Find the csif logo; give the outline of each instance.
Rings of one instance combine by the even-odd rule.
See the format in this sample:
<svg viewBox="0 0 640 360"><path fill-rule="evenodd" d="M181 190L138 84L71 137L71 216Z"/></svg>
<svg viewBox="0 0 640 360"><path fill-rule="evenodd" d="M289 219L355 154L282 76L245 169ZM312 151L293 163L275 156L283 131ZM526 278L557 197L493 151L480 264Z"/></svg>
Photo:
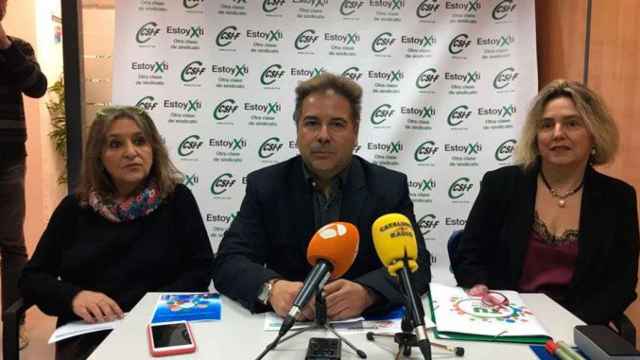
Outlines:
<svg viewBox="0 0 640 360"><path fill-rule="evenodd" d="M340 75L346 77L354 81L356 81L360 80L362 76L362 72L361 72L359 67L354 66L349 68L348 68Z"/></svg>
<svg viewBox="0 0 640 360"><path fill-rule="evenodd" d="M244 77L248 74L249 70L248 65L244 64L235 64L234 66L218 65L212 65L211 69L212 73L219 73L236 77Z"/></svg>
<svg viewBox="0 0 640 360"><path fill-rule="evenodd" d="M483 38L479 37L477 40L477 44L480 46L491 46L501 48L508 47L514 43L516 39L513 35L509 34L510 35L503 35L499 37L491 38Z"/></svg>
<svg viewBox="0 0 640 360"><path fill-rule="evenodd" d="M436 13L440 7L439 0L424 0L416 7L416 16L421 19L424 19Z"/></svg>
<svg viewBox="0 0 640 360"><path fill-rule="evenodd" d="M261 84L266 86L274 84L276 81L281 79L284 75L285 71L281 64L272 64L265 69L260 76L260 80Z"/></svg>
<svg viewBox="0 0 640 360"><path fill-rule="evenodd" d="M232 174L228 173L224 173L219 176L213 181L211 185L210 190L213 195L220 195L224 193L232 187L236 182Z"/></svg>
<svg viewBox="0 0 640 360"><path fill-rule="evenodd" d="M392 33L388 32L384 32L375 37L371 45L371 48L374 53L380 53L388 49L392 45L394 44L396 40Z"/></svg>
<svg viewBox="0 0 640 360"><path fill-rule="evenodd" d="M302 50L306 49L313 44L317 42L319 36L317 35L315 30L311 29L306 29L299 34L296 38L294 42L294 47L298 50Z"/></svg>
<svg viewBox="0 0 640 360"><path fill-rule="evenodd" d="M202 146L203 142L200 140L200 136L196 135L190 135L181 142L178 147L178 153L181 157L185 157L190 155L194 153L194 151L198 149Z"/></svg>
<svg viewBox="0 0 640 360"><path fill-rule="evenodd" d="M467 105L459 105L452 110L449 114L447 118L447 124L450 126L456 126L460 124L465 120L469 118L472 112Z"/></svg>
<svg viewBox="0 0 640 360"><path fill-rule="evenodd" d="M492 19L499 21L505 19L508 15L512 13L516 7L514 0L503 0L497 4L494 8L492 12Z"/></svg>
<svg viewBox="0 0 640 360"><path fill-rule="evenodd" d="M399 140L395 142L385 143L373 143L371 142L367 143L367 149L370 150L375 150L389 153L390 154L399 154L403 149L404 147Z"/></svg>
<svg viewBox="0 0 640 360"><path fill-rule="evenodd" d="M519 72L518 74L513 67L507 67L499 72L496 76L493 81L493 87L498 90L503 89L513 83L518 76Z"/></svg>
<svg viewBox="0 0 640 360"><path fill-rule="evenodd" d="M164 73L169 69L169 65L166 60L161 62L157 61L153 63L143 63L133 62L131 66L132 70L149 71L155 74Z"/></svg>
<svg viewBox="0 0 640 360"><path fill-rule="evenodd" d="M231 44L240 37L241 33L239 32L237 27L233 25L229 25L221 30L217 35L215 42L218 47L225 47Z"/></svg>
<svg viewBox="0 0 640 360"><path fill-rule="evenodd" d="M456 73L452 73L446 72L445 75L445 80L456 81L460 81L466 84L476 83L476 82L480 80L480 76L481 76L479 71L474 71L472 72L467 72L467 74Z"/></svg>
<svg viewBox="0 0 640 360"><path fill-rule="evenodd" d="M180 77L183 82L191 82L196 79L206 71L206 69L201 61L196 60L186 65L182 71Z"/></svg>
<svg viewBox="0 0 640 360"><path fill-rule="evenodd" d="M275 102L270 102L265 104L249 103L244 103L244 110L257 112L264 113L268 115L272 114L277 115L281 110L281 106L278 102L274 101Z"/></svg>
<svg viewBox="0 0 640 360"><path fill-rule="evenodd" d="M424 179L416 181L412 180L411 179L408 183L409 188L414 188L422 192L431 191L435 189L436 184L435 180L432 178L430 179Z"/></svg>
<svg viewBox="0 0 640 360"><path fill-rule="evenodd" d="M419 145L416 149L414 153L414 159L418 162L423 162L435 155L439 148L434 141L428 140Z"/></svg>
<svg viewBox="0 0 640 360"><path fill-rule="evenodd" d="M434 107L432 106L424 106L421 108L412 107L408 107L402 106L401 109L401 114L405 114L418 116L420 118L424 119L429 118L433 118L435 115L436 111Z"/></svg>
<svg viewBox="0 0 640 360"><path fill-rule="evenodd" d="M141 28L137 31L135 39L138 44L142 44L146 43L159 34L160 30L157 23L153 21L150 21L140 27Z"/></svg>
<svg viewBox="0 0 640 360"><path fill-rule="evenodd" d="M262 159L267 159L274 155L282 149L283 145L278 137L270 137L263 142L260 146L258 150L258 156Z"/></svg>
<svg viewBox="0 0 640 360"><path fill-rule="evenodd" d="M183 0L183 7L187 9L193 9L199 6L200 5L205 1L203 0Z"/></svg>
<svg viewBox="0 0 640 360"><path fill-rule="evenodd" d="M364 1L355 0L343 0L340 6L340 14L344 16L349 16L353 14L364 5Z"/></svg>
<svg viewBox="0 0 640 360"><path fill-rule="evenodd" d="M284 6L285 2L285 0L263 0L262 8L265 13L271 13Z"/></svg>
<svg viewBox="0 0 640 360"><path fill-rule="evenodd" d="M158 102L156 102L154 97L152 96L145 96L138 101L135 106L140 108L146 111L151 111L155 109L158 105Z"/></svg>
<svg viewBox="0 0 640 360"><path fill-rule="evenodd" d="M454 200L462 197L473 188L473 185L468 177L460 177L453 182L449 187L448 194L449 198Z"/></svg>
<svg viewBox="0 0 640 360"><path fill-rule="evenodd" d="M213 115L214 119L219 121L227 118L231 115L237 111L238 107L234 99L229 98L222 101L214 108Z"/></svg>
<svg viewBox="0 0 640 360"><path fill-rule="evenodd" d="M495 159L498 161L505 161L509 159L513 156L514 148L515 150L516 140L514 139L508 139L500 144L496 149L495 154Z"/></svg>
<svg viewBox="0 0 640 360"><path fill-rule="evenodd" d="M373 111L371 115L370 120L373 125L379 125L390 119L395 112L395 111L390 104L382 104Z"/></svg>
<svg viewBox="0 0 640 360"><path fill-rule="evenodd" d="M454 37L451 41L448 48L450 53L454 55L460 54L461 52L470 46L471 42L471 40L469 40L469 36L465 33L461 33Z"/></svg>
<svg viewBox="0 0 640 360"><path fill-rule="evenodd" d="M417 221L417 224L419 228L422 235L425 236L431 232L431 231L435 230L439 223L439 221L435 215L433 214L426 214Z"/></svg>
<svg viewBox="0 0 640 360"><path fill-rule="evenodd" d="M415 84L418 89L425 89L431 86L437 81L439 77L437 69L433 68L428 68L418 75Z"/></svg>
<svg viewBox="0 0 640 360"><path fill-rule="evenodd" d="M199 178L197 174L193 173L195 174L187 175L189 174L185 174L183 180L183 184L187 186L194 186L199 182Z"/></svg>

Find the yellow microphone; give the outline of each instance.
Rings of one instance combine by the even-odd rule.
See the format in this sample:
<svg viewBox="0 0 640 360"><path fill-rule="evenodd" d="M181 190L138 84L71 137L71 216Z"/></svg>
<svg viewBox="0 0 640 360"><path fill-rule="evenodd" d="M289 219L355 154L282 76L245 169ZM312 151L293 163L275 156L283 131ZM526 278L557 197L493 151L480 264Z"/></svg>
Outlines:
<svg viewBox="0 0 640 360"><path fill-rule="evenodd" d="M418 269L418 264L416 260L418 255L418 250L417 243L413 227L410 221L405 215L398 213L391 213L382 216L375 220L372 226L372 236L376 251L381 261L387 268L390 275L396 276L398 270L404 267L404 259L406 258L410 271L413 272Z"/></svg>

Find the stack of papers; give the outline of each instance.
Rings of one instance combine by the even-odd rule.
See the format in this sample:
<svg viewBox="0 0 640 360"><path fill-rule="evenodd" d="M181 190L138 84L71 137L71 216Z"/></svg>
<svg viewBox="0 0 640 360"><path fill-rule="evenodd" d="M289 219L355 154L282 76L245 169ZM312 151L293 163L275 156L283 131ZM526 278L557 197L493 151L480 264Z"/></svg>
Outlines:
<svg viewBox="0 0 640 360"><path fill-rule="evenodd" d="M497 290L508 299L508 304L499 306L486 306L479 297L470 296L461 287L451 287L431 282L430 289L430 305L436 327L435 334L437 338L464 340L473 340L530 343L543 343L551 337L538 321L516 291Z"/></svg>
<svg viewBox="0 0 640 360"><path fill-rule="evenodd" d="M123 320L123 319L94 324L90 324L83 321L83 320L71 322L57 328L49 338L48 343L51 344L62 340L81 335L96 332L115 329Z"/></svg>

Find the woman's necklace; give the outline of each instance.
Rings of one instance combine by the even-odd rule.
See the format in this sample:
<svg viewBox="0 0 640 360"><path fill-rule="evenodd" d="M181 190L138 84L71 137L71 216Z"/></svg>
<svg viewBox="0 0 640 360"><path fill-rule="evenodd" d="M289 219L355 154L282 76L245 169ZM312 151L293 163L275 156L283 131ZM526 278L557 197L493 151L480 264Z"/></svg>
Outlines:
<svg viewBox="0 0 640 360"><path fill-rule="evenodd" d="M552 196L558 199L558 203L557 203L560 208L564 208L566 204L565 199L579 191L583 187L584 181L584 177L578 186L572 190L564 194L561 194L551 187L545 177L541 169L540 174L544 184L550 192Z"/></svg>

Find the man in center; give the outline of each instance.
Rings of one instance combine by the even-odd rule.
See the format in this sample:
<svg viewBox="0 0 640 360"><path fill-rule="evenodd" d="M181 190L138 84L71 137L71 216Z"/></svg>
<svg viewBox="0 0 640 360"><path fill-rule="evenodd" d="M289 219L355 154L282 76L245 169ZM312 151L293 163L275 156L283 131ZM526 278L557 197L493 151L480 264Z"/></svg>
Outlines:
<svg viewBox="0 0 640 360"><path fill-rule="evenodd" d="M364 313L384 311L403 303L402 294L396 280L389 276L376 254L370 227L379 216L389 213L402 213L411 220L417 240L419 269L414 273L416 290L420 295L426 291L431 278L428 253L416 223L406 175L371 163L352 153L357 143L360 120L362 88L352 80L328 73L323 73L297 85L294 117L300 155L248 174L245 195L239 213L224 236L218 250L214 273L214 284L221 293L239 302L253 313L272 309L282 317L286 315L311 268L306 258L306 250L312 235L323 225L336 221L350 222L358 228L360 235L358 254L352 266L342 278L328 283L323 287L329 320L338 320L359 316ZM315 317L313 304L308 304L301 312L309 321Z"/></svg>

